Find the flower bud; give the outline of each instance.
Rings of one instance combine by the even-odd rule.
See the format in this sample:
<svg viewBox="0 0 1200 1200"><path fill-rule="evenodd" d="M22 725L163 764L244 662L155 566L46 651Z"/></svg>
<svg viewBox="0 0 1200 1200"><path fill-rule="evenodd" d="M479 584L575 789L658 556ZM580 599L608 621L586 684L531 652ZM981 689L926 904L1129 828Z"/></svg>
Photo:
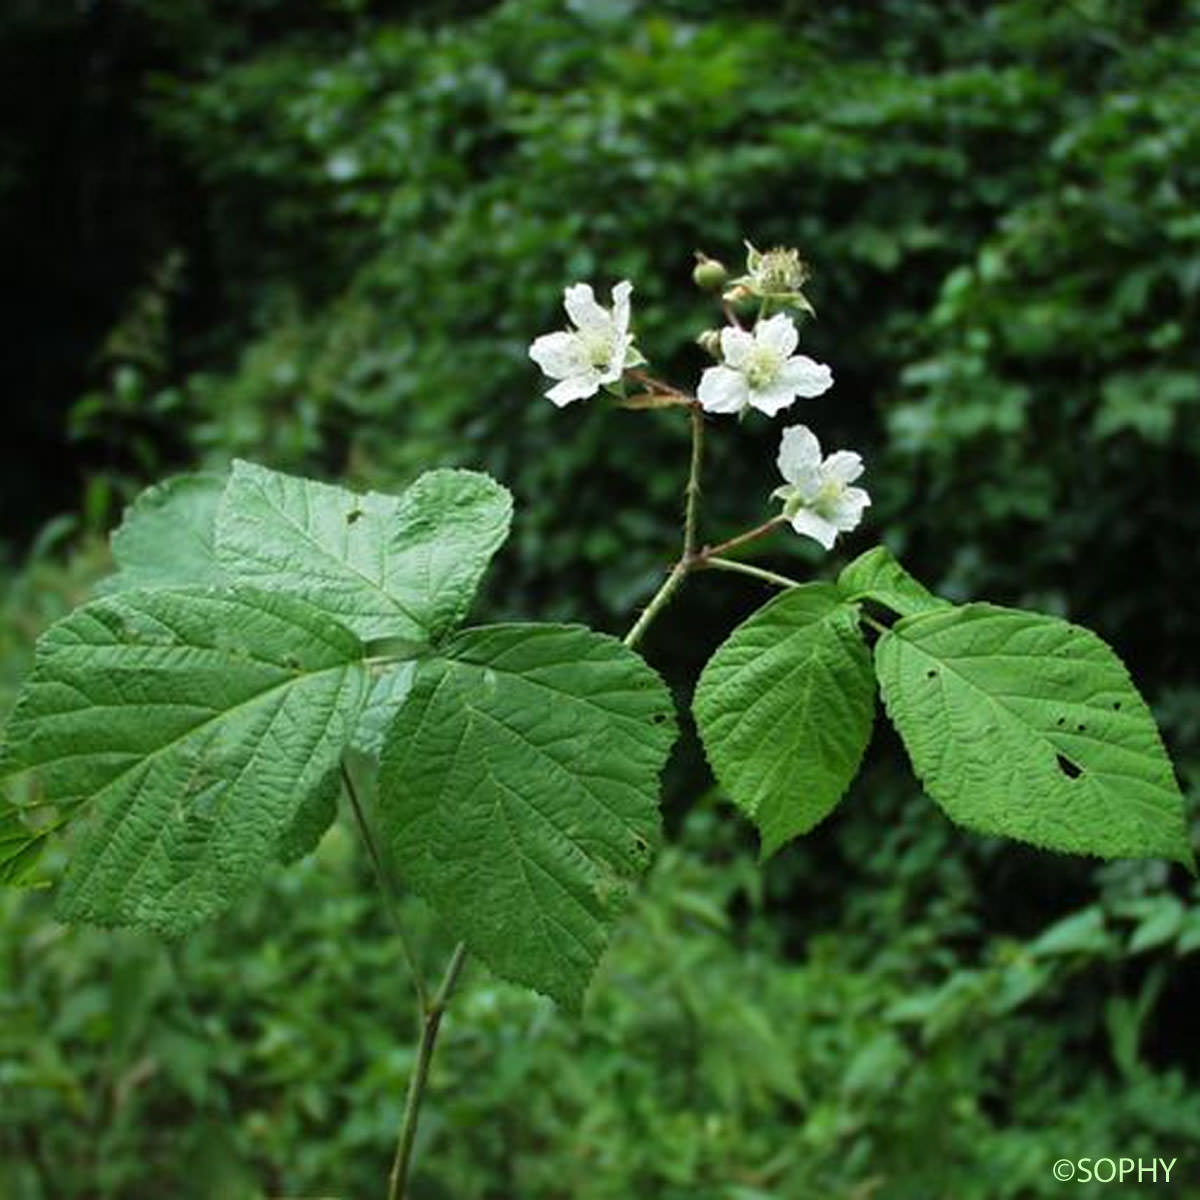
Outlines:
<svg viewBox="0 0 1200 1200"><path fill-rule="evenodd" d="M728 272L724 265L717 260L710 258L700 251L695 251L696 262L692 275L693 280L698 287L706 291L717 291L723 287L728 277Z"/></svg>

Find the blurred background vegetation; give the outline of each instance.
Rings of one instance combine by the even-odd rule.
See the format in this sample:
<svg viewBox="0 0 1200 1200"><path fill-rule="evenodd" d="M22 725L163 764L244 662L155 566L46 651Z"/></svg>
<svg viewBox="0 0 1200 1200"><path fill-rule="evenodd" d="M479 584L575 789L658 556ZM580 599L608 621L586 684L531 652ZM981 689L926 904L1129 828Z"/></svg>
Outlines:
<svg viewBox="0 0 1200 1200"><path fill-rule="evenodd" d="M488 468L516 492L519 519L480 612L583 620L619 632L674 552L687 424L675 414L614 414L599 403L554 412L524 351L533 336L559 324L563 284L633 278L641 345L672 377L695 378L706 301L688 284L693 247L739 265L741 238L799 245L815 271L804 349L835 368L836 388L804 411L828 445L862 449L875 502L867 526L828 559L779 538L764 565L823 574L882 536L918 576L941 591L1068 614L1115 643L1156 710L1192 801L1200 773L1198 570L1200 435L1200 5L1194 0L881 0L877 3L549 0L388 4L364 0L9 0L0 16L0 226L9 285L7 435L0 450L0 712L12 701L39 629L85 597L106 566L103 538L138 489L170 471L241 457L363 485L394 489L435 464ZM1053 1160L1116 1155L1178 1157L1171 1195L1200 1197L1200 891L1166 864L1078 862L956 832L918 792L893 736L879 727L864 776L834 818L760 871L750 833L714 793L692 739L678 752L667 783L670 841L577 1023L473 967L445 1033L421 1139L420 1199L995 1200L1060 1196ZM411 998L357 845L338 826L311 859L186 945L54 925L44 891L0 897L0 1194L7 1199L378 1195L412 1058ZM765 597L755 585L697 578L645 649L680 690L728 628ZM705 500L710 541L763 517L777 432L753 420L712 440ZM431 962L446 950L425 912L409 906Z"/></svg>

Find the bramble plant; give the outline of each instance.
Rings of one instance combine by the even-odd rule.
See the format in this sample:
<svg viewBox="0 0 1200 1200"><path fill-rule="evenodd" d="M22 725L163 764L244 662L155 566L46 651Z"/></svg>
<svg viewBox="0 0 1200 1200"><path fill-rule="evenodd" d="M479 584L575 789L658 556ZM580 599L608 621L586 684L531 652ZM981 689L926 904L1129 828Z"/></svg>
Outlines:
<svg viewBox="0 0 1200 1200"><path fill-rule="evenodd" d="M32 885L46 838L71 826L72 854L57 897L63 920L139 926L178 937L232 905L272 867L311 852L345 801L392 915L420 1008L421 1034L388 1186L390 1200L405 1196L419 1114L438 1031L467 955L577 1012L612 929L660 843L659 777L676 735L672 696L636 648L688 578L700 572L740 572L778 589L711 656L696 685L692 711L717 783L759 830L764 858L821 822L850 786L872 733L876 686L928 794L958 824L1054 850L1104 857L1163 856L1194 870L1181 795L1151 713L1113 651L1093 633L1057 618L979 602L956 606L925 589L880 545L858 556L832 581L798 582L735 557L744 546L787 528L828 548L860 525L869 503L860 455L843 449L824 456L817 436L802 423L781 430L776 515L715 546L702 542L699 525L704 436L727 415L772 417L833 387L831 369L797 352L807 269L794 249L749 250L745 274L731 281L720 263L698 254L695 282L716 294L725 322L697 339L713 359L693 393L652 375L632 333L632 284L617 283L605 308L587 283L565 289L568 328L535 339L529 354L553 382L546 394L559 407L604 395L624 410L681 410L692 436L680 555L622 640L575 625L519 623L461 627L481 578L509 532L511 496L489 476L457 469L425 473L401 497L358 493L237 461L227 475L180 475L142 493L111 540L117 570L97 597L43 635L32 673L6 725L0 775L34 774L38 791L0 808L0 875L9 884ZM427 983L399 919L389 864L459 940L439 985Z"/></svg>

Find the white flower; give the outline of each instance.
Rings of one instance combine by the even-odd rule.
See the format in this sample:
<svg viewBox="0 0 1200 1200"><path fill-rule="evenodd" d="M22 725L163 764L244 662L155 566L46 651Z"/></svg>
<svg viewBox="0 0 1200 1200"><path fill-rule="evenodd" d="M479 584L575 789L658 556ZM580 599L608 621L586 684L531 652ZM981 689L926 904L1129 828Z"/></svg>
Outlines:
<svg viewBox="0 0 1200 1200"><path fill-rule="evenodd" d="M783 432L777 463L780 471L787 483L773 492L772 497L784 500L783 514L798 533L814 539L830 550L839 532L847 532L857 527L870 500L865 489L847 486L860 476L864 470L861 456L851 451L838 451L823 459L818 439L805 425L787 427Z"/></svg>
<svg viewBox="0 0 1200 1200"><path fill-rule="evenodd" d="M725 327L720 336L723 364L708 368L703 375L696 395L703 409L716 413L740 413L749 405L771 416L791 405L797 397L812 398L822 395L833 384L830 367L803 356L792 356L798 342L798 334L792 319L783 313L757 322L752 333L735 327Z"/></svg>
<svg viewBox="0 0 1200 1200"><path fill-rule="evenodd" d="M542 335L531 344L529 354L547 376L559 381L545 394L559 407L594 395L602 386L619 380L627 367L635 366L644 361L633 345L633 335L629 332L631 283L623 280L612 288L612 312L599 305L589 284L576 284L564 290L564 307L576 329Z"/></svg>

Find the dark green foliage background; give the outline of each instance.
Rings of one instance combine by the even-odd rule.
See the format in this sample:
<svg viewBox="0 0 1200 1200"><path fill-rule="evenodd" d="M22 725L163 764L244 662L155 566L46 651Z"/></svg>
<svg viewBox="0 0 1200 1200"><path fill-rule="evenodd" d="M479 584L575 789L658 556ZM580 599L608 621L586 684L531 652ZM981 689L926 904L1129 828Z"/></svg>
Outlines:
<svg viewBox="0 0 1200 1200"><path fill-rule="evenodd" d="M1200 27L1196 2L740 4L595 0L389 5L358 0L140 0L76 7L17 1L0 18L0 216L13 295L0 523L9 561L0 626L0 704L12 697L36 631L82 596L104 564L97 542L140 486L179 466L224 464L232 455L387 489L437 464L488 468L517 494L516 531L493 576L488 615L580 619L620 632L674 551L687 428L681 419L543 402L525 346L558 322L564 283L632 278L642 348L685 382L704 364L688 341L710 312L688 281L694 246L738 264L741 237L798 244L815 269L806 351L834 366L836 388L803 412L828 444L862 449L874 502L867 526L830 559L780 538L764 565L825 574L882 535L916 575L953 598L980 597L1070 615L1115 643L1151 701L1191 794L1200 767L1197 472L1200 467ZM709 788L693 744L677 755L667 800L674 840L576 1028L533 1001L472 974L440 1062L420 1173L420 1196L561 1197L1058 1196L1048 1165L1060 1157L1162 1154L1199 1195L1200 1045L1194 1032L1200 916L1187 882L1158 863L1097 867L958 834L915 792L891 735L877 733L864 779L832 820L757 876L751 839ZM0 1192L6 1196L376 1194L410 1058L407 993L361 865L339 830L315 861L203 937L178 949L50 926L44 896L5 898L0 947ZM704 532L714 540L765 516L777 432L756 420L711 438ZM699 577L647 643L647 654L680 685L764 594L756 586ZM1035 939L1060 917L1077 922L1046 952Z"/></svg>

